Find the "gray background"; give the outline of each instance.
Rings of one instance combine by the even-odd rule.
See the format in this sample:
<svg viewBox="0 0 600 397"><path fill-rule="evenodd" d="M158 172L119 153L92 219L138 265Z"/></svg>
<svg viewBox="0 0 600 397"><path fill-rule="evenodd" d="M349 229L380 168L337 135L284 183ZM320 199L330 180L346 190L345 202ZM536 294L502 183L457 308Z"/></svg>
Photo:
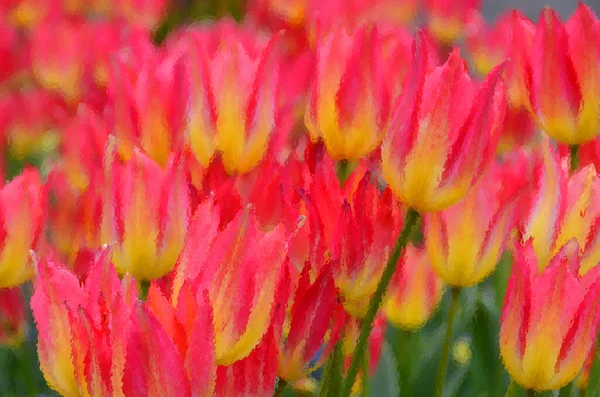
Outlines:
<svg viewBox="0 0 600 397"><path fill-rule="evenodd" d="M577 7L577 0L482 0L484 16L489 20L493 20L501 13L507 9L517 8L525 12L527 16L537 21L540 10L548 4L562 15L563 20L567 19ZM598 16L600 9L600 0L588 0L583 2L591 7Z"/></svg>

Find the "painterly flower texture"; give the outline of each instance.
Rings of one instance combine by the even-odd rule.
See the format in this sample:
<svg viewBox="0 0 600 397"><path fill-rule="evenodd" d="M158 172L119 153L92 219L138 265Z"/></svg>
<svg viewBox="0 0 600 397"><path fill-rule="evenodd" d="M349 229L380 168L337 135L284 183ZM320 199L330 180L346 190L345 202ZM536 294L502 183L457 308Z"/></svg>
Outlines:
<svg viewBox="0 0 600 397"><path fill-rule="evenodd" d="M27 328L27 324L25 315L27 308L26 303L20 288L16 287L14 288L6 288L0 289L0 344L7 346L16 346L23 342Z"/></svg>
<svg viewBox="0 0 600 397"><path fill-rule="evenodd" d="M394 106L381 152L383 177L403 204L422 213L442 210L458 202L473 185L490 162L496 150L506 109L506 101L503 81L500 75L505 64L495 67L479 86L468 75L465 61L461 59L458 49L452 52L445 64L432 71L428 70L428 52L424 35L419 33L413 45L413 66L402 93Z"/></svg>
<svg viewBox="0 0 600 397"><path fill-rule="evenodd" d="M513 270L507 288L501 320L500 337L500 351L505 366L511 376L525 388L536 390L547 390L558 389L570 382L580 371L596 339L598 322L598 307L600 300L600 284L597 271L590 272L582 277L578 277L579 258L577 242L572 240L552 258L548 266L540 272L537 258L530 240L523 246L517 245L514 250L514 259Z"/></svg>

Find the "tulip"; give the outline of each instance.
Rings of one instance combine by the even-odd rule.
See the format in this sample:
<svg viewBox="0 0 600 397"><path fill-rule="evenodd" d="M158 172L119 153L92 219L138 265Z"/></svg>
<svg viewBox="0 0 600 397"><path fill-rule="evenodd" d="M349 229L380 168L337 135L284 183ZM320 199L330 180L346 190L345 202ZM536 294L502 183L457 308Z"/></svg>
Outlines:
<svg viewBox="0 0 600 397"><path fill-rule="evenodd" d="M0 99L0 109L3 132L3 139L7 140L6 145L11 155L20 162L39 156L44 156L55 149L58 143L57 127L61 125L66 115L66 104L60 97L41 89L33 89L5 96Z"/></svg>
<svg viewBox="0 0 600 397"><path fill-rule="evenodd" d="M173 397L184 396L213 396L216 379L216 369L214 348L213 315L207 294L196 294L188 281L184 284L174 306L153 281L150 287L145 305L138 303L133 312L132 319L132 332L127 345L127 365L124 372L123 387L125 396L150 396L154 397L165 396Z"/></svg>
<svg viewBox="0 0 600 397"><path fill-rule="evenodd" d="M366 173L354 195L352 203L345 202L335 229L331 251L331 259L334 264L334 275L336 284L344 298L344 306L349 313L362 318L366 312L371 297L375 291L382 275L396 237L400 232L403 222L403 212L390 189L380 193L378 187L370 182L371 173Z"/></svg>
<svg viewBox="0 0 600 397"><path fill-rule="evenodd" d="M427 15L427 24L428 28L435 37L437 41L444 43L451 43L456 41L462 34L469 15L478 9L480 1L478 0L426 0L424 4Z"/></svg>
<svg viewBox="0 0 600 397"><path fill-rule="evenodd" d="M0 289L0 345L11 346L15 346L20 344L24 340L27 323L25 316L26 304L23 296L19 288L13 288L9 289Z"/></svg>
<svg viewBox="0 0 600 397"><path fill-rule="evenodd" d="M0 288L8 288L17 286L29 280L33 275L33 269L30 262L29 251L35 247L43 225L45 212L45 191L42 186L38 172L32 169L26 169L22 174L16 177L0 189Z"/></svg>
<svg viewBox="0 0 600 397"><path fill-rule="evenodd" d="M191 90L192 94L189 106L187 132L187 143L201 165L207 167L216 152L220 153L224 166L229 173L247 173L260 162L267 149L270 137L280 126L281 109L278 109L279 60L275 52L276 36L265 44L260 36L252 37L244 30L226 22L218 25L211 31L200 31L194 39L193 35L187 38L190 47L187 52Z"/></svg>
<svg viewBox="0 0 600 397"><path fill-rule="evenodd" d="M277 378L277 370L278 364L277 357L278 353L275 336L271 327L267 332L256 347L252 351L248 356L227 366L220 366L217 368L216 385L216 396L241 396L256 397L269 396L273 395Z"/></svg>
<svg viewBox="0 0 600 397"><path fill-rule="evenodd" d="M118 271L122 274L129 272L138 280L149 280L159 278L171 271L183 247L191 210L188 186L181 159L174 157L170 159L165 172L157 164L136 150L130 160L122 164L115 160L109 150L105 167L106 184L104 190L104 200L101 224L101 243L114 245L113 260Z"/></svg>
<svg viewBox="0 0 600 397"><path fill-rule="evenodd" d="M179 54L158 50L147 50L144 37L139 37L140 43L136 43L139 59L134 59L127 62L123 59L116 63L111 72L109 80L109 107L113 115L119 152L124 159L129 159L135 146L139 145L148 156L162 166L166 166L170 152L179 150L184 127L185 114L186 83L184 79L184 67Z"/></svg>
<svg viewBox="0 0 600 397"><path fill-rule="evenodd" d="M38 333L38 352L41 369L50 387L64 396L123 396L121 381L126 367L125 363L127 339L132 325L130 317L136 293L132 278L125 277L121 283L110 261L110 254L103 252L93 260L90 273L82 286L75 275L65 268L47 258L42 259L37 265L38 271L38 278L31 304Z"/></svg>
<svg viewBox="0 0 600 397"><path fill-rule="evenodd" d="M518 182L511 178L503 179L501 166L494 164L471 191L457 204L443 211L427 214L424 218L424 237L426 250L435 271L445 283L455 287L467 287L478 284L494 270L507 245L509 236L517 224L518 187Z"/></svg>
<svg viewBox="0 0 600 397"><path fill-rule="evenodd" d="M412 246L408 246L390 284L383 306L386 317L395 327L410 330L420 329L431 317L437 308L441 300L443 291L443 285L441 280L435 273L425 250Z"/></svg>
<svg viewBox="0 0 600 397"><path fill-rule="evenodd" d="M517 245L514 251L513 271L509 280L501 318L500 339L500 350L504 365L513 379L526 388L540 391L558 389L570 382L579 373L590 350L595 342L597 334L600 297L600 283L597 272L592 272L580 278L577 274L579 263L577 241L571 241L566 245L550 260L550 264L541 272L531 240L523 246Z"/></svg>
<svg viewBox="0 0 600 397"><path fill-rule="evenodd" d="M531 95L533 103L533 111L542 130L555 140L567 144L582 144L590 141L596 137L600 130L600 101L597 96L600 91L600 71L597 66L600 59L600 44L595 40L600 26L596 17L591 9L580 2L577 11L564 25L552 9L547 8L541 12L538 26L536 31L531 55L532 75Z"/></svg>
<svg viewBox="0 0 600 397"><path fill-rule="evenodd" d="M289 318L289 328L280 344L279 355L279 376L295 387L303 389L311 389L315 382L310 376L326 359L337 342L345 317L343 310L337 299L337 294L330 267L323 269L316 279L311 284L309 272L310 265L304 267L292 301ZM324 345L326 345L323 352L319 352Z"/></svg>
<svg viewBox="0 0 600 397"><path fill-rule="evenodd" d="M74 103L79 101L82 97L88 52L87 41L87 31L83 23L70 22L64 18L57 21L45 22L35 28L31 46L32 68L35 78L44 88L61 93L67 102Z"/></svg>
<svg viewBox="0 0 600 397"><path fill-rule="evenodd" d="M444 65L431 72L427 71L428 58L424 35L420 33L413 44L414 64L403 91L394 107L381 152L383 177L403 204L420 212L432 212L442 210L458 202L476 181L495 153L505 113L506 101L501 74L503 63L493 69L479 87L472 81L467 73L465 63L460 57L458 49L454 50Z"/></svg>
<svg viewBox="0 0 600 397"><path fill-rule="evenodd" d="M383 137L385 123L390 105L391 86L384 73L381 35L375 27L371 30L364 28L354 33L347 31L343 26L320 39L316 51L316 70L307 100L308 105L305 115L305 124L313 141L321 139L332 157L336 160L357 160L368 155L379 146Z"/></svg>
<svg viewBox="0 0 600 397"><path fill-rule="evenodd" d="M78 107L77 113L72 121L64 130L64 138L65 142L62 146L62 156L63 168L68 178L71 185L81 191L85 191L93 179L98 177L98 174L101 168L97 165L102 163L105 146L108 140L108 129L104 120L92 109L85 105Z"/></svg>
<svg viewBox="0 0 600 397"><path fill-rule="evenodd" d="M53 231L48 236L49 247L68 267L73 268L79 255L87 250L96 248L101 245L100 240L100 229L102 205L102 198L99 191L100 176L96 175L84 191L80 191L72 186L73 179L68 177L69 172L59 168L51 171L48 177L47 186L50 199L48 211L48 228Z"/></svg>
<svg viewBox="0 0 600 397"><path fill-rule="evenodd" d="M596 265L600 259L600 240L596 226L600 220L600 180L593 166L588 165L569 177L569 167L566 161L560 161L556 150L547 139L542 142L540 150L534 160L534 171L533 175L535 182L530 193L531 204L526 207L527 211L524 215L521 234L524 240L531 239L542 270L548 262L568 240L576 239L582 256L580 272L584 273Z"/></svg>
<svg viewBox="0 0 600 397"><path fill-rule="evenodd" d="M207 289L214 314L216 361L218 365L230 365L236 361L248 356L267 332L271 318L271 309L274 305L277 282L287 250L287 245L283 225L279 225L268 232L261 231L253 210L247 207L238 212L233 219L223 229L219 230L220 217L219 210L211 198L199 206L191 222L185 246L179 258L174 274L172 301L176 303L185 279L194 280L194 288L201 291Z"/></svg>

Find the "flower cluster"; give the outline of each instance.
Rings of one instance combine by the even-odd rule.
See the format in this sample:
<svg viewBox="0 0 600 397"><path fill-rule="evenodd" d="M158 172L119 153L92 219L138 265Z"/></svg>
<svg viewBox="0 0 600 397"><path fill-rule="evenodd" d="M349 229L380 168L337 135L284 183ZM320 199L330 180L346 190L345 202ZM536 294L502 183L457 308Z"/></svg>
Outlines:
<svg viewBox="0 0 600 397"><path fill-rule="evenodd" d="M13 347L32 342L27 310L32 309L40 368L49 387L64 396L281 396L284 390L344 397L366 392L388 343L408 345L433 316L447 324L439 372L432 393L442 396L455 326L467 288L481 291L504 257L513 263L507 282L496 289L502 309L496 352L513 381L529 391L557 390L573 382L585 391L594 366L600 316L600 108L600 20L582 3L565 23L550 7L541 11L537 23L517 10L505 12L491 27L480 14L478 0L252 0L243 5L246 14L241 22L229 17L179 25L158 45L156 34L178 15L223 15L231 1L100 0L90 1L10 0L0 5L0 150L0 344ZM406 346L395 349L402 395L412 395L413 381ZM457 352L470 349L462 338Z"/></svg>

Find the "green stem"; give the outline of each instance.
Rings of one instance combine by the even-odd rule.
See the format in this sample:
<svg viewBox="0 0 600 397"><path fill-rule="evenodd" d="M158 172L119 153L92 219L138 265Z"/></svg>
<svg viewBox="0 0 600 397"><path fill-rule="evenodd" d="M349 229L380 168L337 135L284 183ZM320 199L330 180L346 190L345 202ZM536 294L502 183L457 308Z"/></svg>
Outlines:
<svg viewBox="0 0 600 397"><path fill-rule="evenodd" d="M288 384L287 381L282 378L279 378L277 383L276 385L275 392L273 397L279 397L283 396L284 391L286 388Z"/></svg>
<svg viewBox="0 0 600 397"><path fill-rule="evenodd" d="M343 186L350 175L352 171L352 165L349 160L340 160L337 164L337 176L340 182L340 185Z"/></svg>
<svg viewBox="0 0 600 397"><path fill-rule="evenodd" d="M515 380L511 378L511 379L506 392L505 397L514 397L517 395L519 388L519 387L516 381L513 381Z"/></svg>
<svg viewBox="0 0 600 397"><path fill-rule="evenodd" d="M448 315L447 326L442 349L442 356L439 364L438 371L435 383L435 397L441 397L444 387L451 347L453 326L459 304L459 300L461 292L461 288L452 287L451 292L451 301Z"/></svg>
<svg viewBox="0 0 600 397"><path fill-rule="evenodd" d="M538 394L538 392L532 389L527 389L526 392L526 396L529 397L536 397Z"/></svg>
<svg viewBox="0 0 600 397"><path fill-rule="evenodd" d="M147 298L149 290L150 285L150 281L146 280L140 280L139 283L139 299L144 302Z"/></svg>
<svg viewBox="0 0 600 397"><path fill-rule="evenodd" d="M409 396L414 394L412 388L412 371L411 367L413 339L413 331L399 329L395 329L396 334L394 340L394 351L396 362L398 375L399 385L402 395L406 395Z"/></svg>
<svg viewBox="0 0 600 397"><path fill-rule="evenodd" d="M575 389L573 382L570 383L560 389L558 397L572 397Z"/></svg>
<svg viewBox="0 0 600 397"><path fill-rule="evenodd" d="M579 158L578 153L579 149L579 145L570 145L570 165L571 173L573 173L578 169L579 163Z"/></svg>
<svg viewBox="0 0 600 397"><path fill-rule="evenodd" d="M341 383L341 375L343 360L342 346L343 332L342 330L342 336L336 344L326 364L323 375L318 396L321 397L337 396Z"/></svg>
<svg viewBox="0 0 600 397"><path fill-rule="evenodd" d="M382 302L385 293L397 266L398 259L405 248L413 228L419 218L419 213L409 208L405 219L402 230L393 248L376 290L368 306L367 312L362 322L361 329L358 340L346 378L343 384L341 396L349 396L357 375L362 363L365 358L368 338L373 327L374 320Z"/></svg>

